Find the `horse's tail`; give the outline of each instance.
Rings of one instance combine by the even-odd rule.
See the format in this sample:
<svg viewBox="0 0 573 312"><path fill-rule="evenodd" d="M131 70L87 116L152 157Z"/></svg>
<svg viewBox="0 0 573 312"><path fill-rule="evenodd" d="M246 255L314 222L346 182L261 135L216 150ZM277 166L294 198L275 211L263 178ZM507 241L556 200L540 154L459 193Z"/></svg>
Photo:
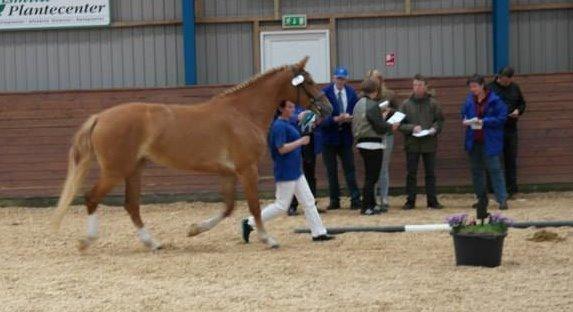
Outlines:
<svg viewBox="0 0 573 312"><path fill-rule="evenodd" d="M68 170L64 186L59 199L57 208L53 216L52 225L54 231L58 230L64 215L68 210L76 194L87 174L88 173L93 152L93 148L91 140L91 135L97 123L97 115L92 115L80 128L76 133L72 141L72 145L69 151Z"/></svg>

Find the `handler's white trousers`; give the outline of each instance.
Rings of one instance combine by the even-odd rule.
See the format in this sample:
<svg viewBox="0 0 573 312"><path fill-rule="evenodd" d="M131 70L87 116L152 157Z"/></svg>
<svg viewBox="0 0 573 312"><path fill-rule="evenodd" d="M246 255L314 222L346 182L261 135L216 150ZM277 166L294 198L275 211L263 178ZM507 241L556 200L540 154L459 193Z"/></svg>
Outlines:
<svg viewBox="0 0 573 312"><path fill-rule="evenodd" d="M299 179L292 181L276 182L276 198L275 202L265 207L261 213L262 221L265 222L274 218L283 213L286 213L294 196L296 196L297 200L304 210L305 217L308 225L311 229L311 233L313 237L326 234L326 230L323 225L316 206L315 199L303 174ZM250 216L248 220L249 225L255 227L254 217Z"/></svg>

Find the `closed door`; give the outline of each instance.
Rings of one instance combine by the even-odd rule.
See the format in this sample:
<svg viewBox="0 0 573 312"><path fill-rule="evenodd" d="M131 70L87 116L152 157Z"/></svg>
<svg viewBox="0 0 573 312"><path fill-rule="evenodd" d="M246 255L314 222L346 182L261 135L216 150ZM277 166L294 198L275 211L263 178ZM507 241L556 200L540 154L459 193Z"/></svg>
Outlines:
<svg viewBox="0 0 573 312"><path fill-rule="evenodd" d="M287 64L291 64L296 62L308 55L310 58L306 68L316 82L321 83L325 83L330 81L330 61L329 34L329 30L304 30L302 31L277 31L261 32L261 70L265 71L269 69Z"/></svg>

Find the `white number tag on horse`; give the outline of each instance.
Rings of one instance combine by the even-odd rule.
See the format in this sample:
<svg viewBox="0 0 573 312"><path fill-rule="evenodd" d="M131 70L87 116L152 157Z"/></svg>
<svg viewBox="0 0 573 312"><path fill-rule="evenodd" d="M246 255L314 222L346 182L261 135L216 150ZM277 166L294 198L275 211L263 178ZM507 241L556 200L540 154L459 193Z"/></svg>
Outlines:
<svg viewBox="0 0 573 312"><path fill-rule="evenodd" d="M297 75L299 76L294 77L291 82L293 86L297 86L303 83L304 81L304 77L301 75Z"/></svg>

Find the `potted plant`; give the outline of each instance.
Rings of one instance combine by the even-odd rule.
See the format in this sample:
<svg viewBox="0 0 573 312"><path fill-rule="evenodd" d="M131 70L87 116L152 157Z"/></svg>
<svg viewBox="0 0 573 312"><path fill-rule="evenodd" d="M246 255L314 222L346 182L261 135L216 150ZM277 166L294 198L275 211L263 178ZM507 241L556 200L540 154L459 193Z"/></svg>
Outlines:
<svg viewBox="0 0 573 312"><path fill-rule="evenodd" d="M461 214L448 217L447 221L451 228L451 234L453 238L456 261L456 265L467 265L491 267L500 266L504 239L507 234L507 229L512 222L509 218L505 217L500 214L493 214L481 219L479 223L474 220L468 220L468 214Z"/></svg>

